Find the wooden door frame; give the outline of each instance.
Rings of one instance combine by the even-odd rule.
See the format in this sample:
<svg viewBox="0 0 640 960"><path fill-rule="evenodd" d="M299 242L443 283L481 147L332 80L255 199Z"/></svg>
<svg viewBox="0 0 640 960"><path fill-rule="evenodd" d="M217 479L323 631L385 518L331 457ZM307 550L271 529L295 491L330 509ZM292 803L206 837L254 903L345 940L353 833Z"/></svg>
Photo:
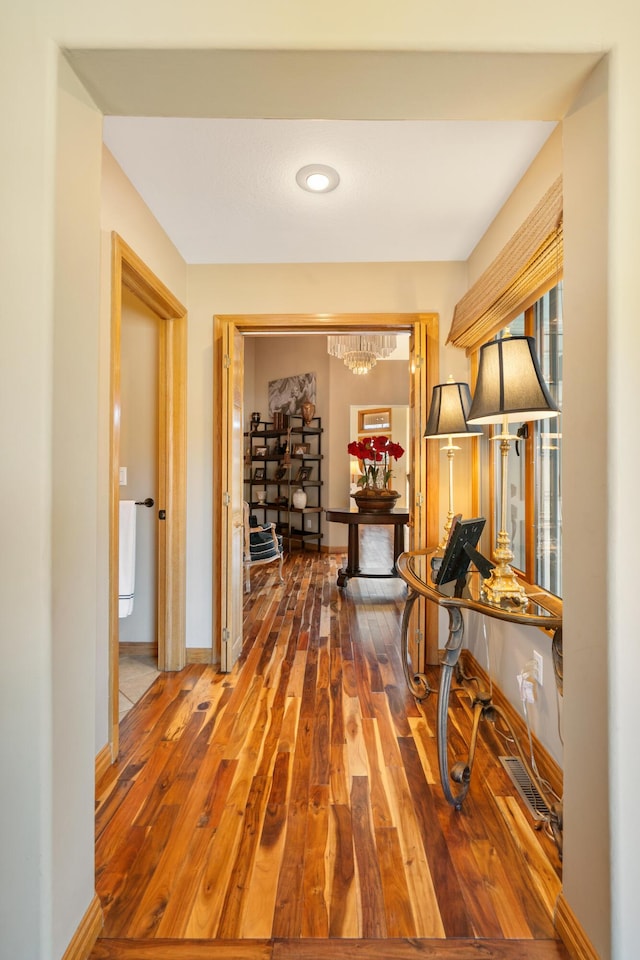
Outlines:
<svg viewBox="0 0 640 960"><path fill-rule="evenodd" d="M435 445L423 443L422 436L425 424L420 418L420 410L425 422L432 390L439 378L439 354L438 313L374 313L370 314L284 314L214 315L213 357L214 411L225 409L223 363L224 326L232 324L243 334L304 332L311 333L354 332L361 330L374 330L380 332L407 332L411 334L415 368L411 370L410 411L409 415L413 442L413 475L410 487L410 550L438 543L439 517L439 495L425 497L427 489L439 490L439 457ZM218 662L222 632L223 559L223 479L225 475L225 452L227 445L222 418L214 416L213 457L213 626L212 655L214 662ZM438 663L438 624L437 611L433 604L416 604L409 635L416 638L413 660L416 669L423 670L425 663Z"/></svg>
<svg viewBox="0 0 640 960"><path fill-rule="evenodd" d="M186 619L185 610L186 579L185 558L186 530L186 309L115 231L112 235L111 289L110 418L109 564L109 723L112 761L117 757L119 745L119 629L118 606L119 552L119 477L120 453L121 372L122 291L126 288L141 300L159 319L159 393L158 502L154 508L166 510L166 519L158 528L158 665L160 670L180 670L185 664Z"/></svg>

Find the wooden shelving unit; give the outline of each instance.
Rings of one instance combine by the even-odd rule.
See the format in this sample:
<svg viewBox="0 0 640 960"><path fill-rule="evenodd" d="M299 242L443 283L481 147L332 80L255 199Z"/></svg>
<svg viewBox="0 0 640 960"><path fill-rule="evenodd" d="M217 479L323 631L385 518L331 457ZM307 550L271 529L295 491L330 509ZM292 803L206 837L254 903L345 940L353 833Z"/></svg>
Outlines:
<svg viewBox="0 0 640 960"><path fill-rule="evenodd" d="M320 418L313 418L307 426L301 416L290 416L288 429L275 429L272 422L262 421L251 426L251 430L245 433L245 498L249 503L252 512L262 518L264 522L275 521L278 532L282 534L286 551L305 549L307 544L315 545L319 552L322 538L321 526L322 504L322 427ZM307 496L307 505L303 508L293 506L293 495L296 489L303 489ZM309 470L308 479L301 475L300 470ZM264 500L259 499L258 494L264 494Z"/></svg>

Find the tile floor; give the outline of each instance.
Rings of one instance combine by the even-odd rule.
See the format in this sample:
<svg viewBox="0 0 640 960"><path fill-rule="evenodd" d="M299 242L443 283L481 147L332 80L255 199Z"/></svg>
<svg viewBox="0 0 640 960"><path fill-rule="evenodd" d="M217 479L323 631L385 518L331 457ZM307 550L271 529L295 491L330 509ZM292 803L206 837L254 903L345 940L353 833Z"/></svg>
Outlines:
<svg viewBox="0 0 640 960"><path fill-rule="evenodd" d="M142 696L158 676L157 661L155 657L135 656L121 656L119 660L119 720L123 718L131 708Z"/></svg>

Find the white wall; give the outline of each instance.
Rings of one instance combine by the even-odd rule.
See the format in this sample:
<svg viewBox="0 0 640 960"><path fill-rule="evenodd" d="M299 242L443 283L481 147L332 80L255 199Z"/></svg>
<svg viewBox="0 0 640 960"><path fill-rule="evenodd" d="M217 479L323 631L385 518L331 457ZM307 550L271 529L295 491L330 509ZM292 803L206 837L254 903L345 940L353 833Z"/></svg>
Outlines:
<svg viewBox="0 0 640 960"><path fill-rule="evenodd" d="M628 439L628 412L639 404L636 259L640 240L640 131L637 120L637 91L640 87L639 23L631 0L585 5L578 0L507 9L502 4L436 4L408 0L399 8L376 0L352 9L330 0L319 13L301 6L279 10L252 0L223 8L196 0L162 8L148 0L98 6L79 0L27 0L4 7L0 39L4 81L0 89L5 149L1 154L3 339L0 409L13 415L3 422L3 502L11 505L2 518L3 542L13 546L1 556L3 669L0 694L3 728L13 732L4 742L2 922L4 949L22 960L59 958L92 898L90 831L93 755L87 734L93 714L91 683L93 648L105 634L104 598L95 587L80 597L75 593L77 558L105 568L104 499L99 463L105 459L104 368L95 369L98 280L92 281L92 237L99 224L98 202L90 185L81 205L59 205L59 229L54 231L54 166L74 194L94 179L100 148L96 119L90 108L71 139L56 129L57 47L343 49L497 51L611 50L607 125L577 111L574 140L565 155L565 190L576 228L566 219L566 309L577 294L593 333L606 275L611 284L599 319L606 328L606 367L601 350L593 352L586 370L595 373L607 399L607 418L594 421L589 444L568 445L565 476L601 523L602 554L593 554L590 524L565 529L565 562L577 571L567 583L567 670L577 670L580 654L569 656L583 626L589 651L598 632L609 670L608 703L603 703L605 676L582 670L580 695L565 702L567 792L575 797L573 777L582 770L599 789L582 797L590 815L568 823L564 873L568 900L603 960L626 960L635 954L637 891L640 887L640 823L633 805L640 786L636 752L636 677L640 672L640 648L631 631L636 620L634 552L639 522L633 509L640 466L640 449ZM69 472L83 477L96 500L90 507L84 495L69 514L56 486L62 479L70 491L75 480L52 466L53 437L61 435L60 414L70 408L74 427L94 417L96 379L100 390L98 446L78 447ZM456 300L455 281L438 285L439 266L417 269L414 289L409 268L393 267L395 310ZM304 307L274 280L230 295L231 269L214 273L221 299L250 310L271 300L294 312ZM67 405L59 393L52 421L52 398L70 372L52 347L82 313L74 361L87 367L69 389ZM607 188L608 261L590 255L591 236L582 230L592 202L599 203ZM592 158L585 151L594 130L608 147L608 179L597 177L598 195L580 190ZM588 569L587 557L607 575L606 585L588 597L596 617L581 617L580 575ZM596 381L573 362L566 370L565 393L581 405ZM74 600L75 623L66 637L52 609L53 584ZM71 267L84 267L81 285L66 284L61 266L53 266L57 248L67 254ZM585 714L594 708L608 749L592 748L590 723L581 734ZM371 277L371 292L356 284L355 302L381 301L381 277ZM592 471L594 450L607 455L607 488ZM611 863L613 910L609 923L609 876L601 861ZM349 91L341 87L335 98L346 115ZM212 302L196 297L210 326ZM603 847L593 860L594 824ZM54 309L53 270L61 297ZM609 784L612 818L602 796ZM397 90L388 87L383 94L392 104ZM202 350L194 361L209 370ZM74 538L72 563L64 554ZM437 91L421 90L426 103ZM69 518L66 536L59 528Z"/></svg>
<svg viewBox="0 0 640 960"><path fill-rule="evenodd" d="M609 256L607 226L610 214L607 186L610 120L607 103L608 72L606 63L592 77L564 124L565 162L574 175L565 179L565 217L564 348L565 364L563 412L563 560L566 732L565 847L570 866L564 873L566 896L585 919L585 925L596 943L605 943L609 922L616 938L637 907L637 894L617 903L611 918L609 899L572 867L584 858L585 837L589 837L588 871L608 887L612 868L627 874L618 891L630 882L640 889L638 863L623 865L633 836L628 829L618 834L624 819L609 795L609 775L627 777L627 789L640 789L640 776L626 773L628 758L638 751L635 736L621 756L621 767L617 770L607 731L610 703L617 703L616 679L610 676L610 657L621 655L622 678L631 670L628 619L623 625L616 644L607 613L608 594L622 583L615 577L615 565L604 559L612 549L607 503L614 494L607 472L607 453L613 453L608 436L611 413L610 385L606 373L611 357L607 328L608 288L601 271ZM625 357L639 354L640 338L634 325L623 349ZM620 451L631 471L638 454L627 443ZM637 946L613 950L612 956L632 956ZM610 866L609 830L617 862ZM627 471L618 463L613 472ZM588 547L581 532L588 531ZM633 730L637 721L627 718ZM629 368L625 375L638 376Z"/></svg>
<svg viewBox="0 0 640 960"><path fill-rule="evenodd" d="M51 111L41 105L41 90L51 88L54 66L41 39L22 30L14 46L7 42L15 24L3 13L4 26L0 36L5 76L21 76L21 63L32 62L32 69L21 78L19 102L8 82L0 83L0 104L7 134L24 127L19 150L2 151L0 187L3 215L0 266L3 296L0 398L3 463L0 481L5 509L0 520L4 549L0 551L0 646L4 665L0 678L0 713L3 729L12 733L2 741L3 782L0 839L4 865L0 877L0 924L6 956L44 957L51 944L51 841L52 787L50 730L52 705L51 546L52 345L54 192L53 187L54 141ZM87 904L85 889L80 897L70 897L70 911L76 922ZM87 769L78 781L74 777L72 804L83 800ZM79 885L86 887L86 870L79 868ZM31 125L23 120L32 114L38 119Z"/></svg>
<svg viewBox="0 0 640 960"><path fill-rule="evenodd" d="M93 775L94 737L89 717L93 714L97 591L97 539L96 468L98 457L98 324L86 321L98 314L100 158L99 142L101 118L71 72L61 62L61 83L58 97L56 191L56 246L54 290L53 389L51 397L52 439L51 497L52 697L50 722L52 811L47 821L51 831L51 870L56 879L51 886L51 938L60 953L75 931L77 923L76 900L93 886ZM27 956L16 948L13 956ZM77 787L70 793L69 782Z"/></svg>

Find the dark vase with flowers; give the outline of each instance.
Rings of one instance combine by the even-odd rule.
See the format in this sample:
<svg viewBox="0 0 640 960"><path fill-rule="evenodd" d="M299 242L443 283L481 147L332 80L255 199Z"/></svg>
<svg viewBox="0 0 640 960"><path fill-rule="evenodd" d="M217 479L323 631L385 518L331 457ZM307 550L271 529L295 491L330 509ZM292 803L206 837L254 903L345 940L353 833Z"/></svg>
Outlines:
<svg viewBox="0 0 640 960"><path fill-rule="evenodd" d="M389 488L389 481L392 475L390 464L391 459L397 460L404 454L404 450L400 444L395 443L386 436L375 436L348 443L348 453L358 458L360 465L361 475L358 481L359 490L351 495L355 501L360 512L385 513L392 511L401 494Z"/></svg>

